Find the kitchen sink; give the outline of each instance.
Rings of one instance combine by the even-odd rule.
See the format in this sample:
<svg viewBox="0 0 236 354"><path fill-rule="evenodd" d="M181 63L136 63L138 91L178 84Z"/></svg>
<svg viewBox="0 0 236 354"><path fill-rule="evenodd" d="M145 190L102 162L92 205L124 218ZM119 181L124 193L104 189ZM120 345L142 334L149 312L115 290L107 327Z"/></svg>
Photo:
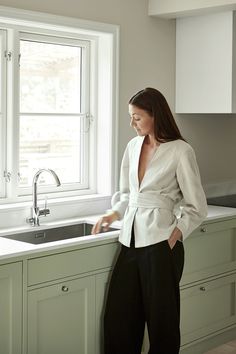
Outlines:
<svg viewBox="0 0 236 354"><path fill-rule="evenodd" d="M19 241L34 244L39 244L56 241L91 235L93 224L84 222L86 223L81 223L73 225L63 226L50 229L42 230L35 230L28 232L3 236L2 237ZM109 227L106 232L112 231L117 231L118 229ZM103 230L100 232L105 232Z"/></svg>

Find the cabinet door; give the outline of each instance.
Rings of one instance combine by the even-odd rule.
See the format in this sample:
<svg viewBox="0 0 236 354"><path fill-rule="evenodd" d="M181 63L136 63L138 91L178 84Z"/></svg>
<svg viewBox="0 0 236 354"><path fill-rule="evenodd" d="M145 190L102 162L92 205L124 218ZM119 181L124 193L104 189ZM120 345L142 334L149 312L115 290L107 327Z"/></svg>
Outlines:
<svg viewBox="0 0 236 354"><path fill-rule="evenodd" d="M21 352L22 334L21 330L22 324L22 263L14 263L11 264L0 266L0 354L20 354Z"/></svg>
<svg viewBox="0 0 236 354"><path fill-rule="evenodd" d="M205 13L199 16L187 16L177 19L176 24L176 113L234 113L234 63L232 59L234 52L234 39L235 27L233 11L222 10L214 14L213 8L211 13L207 14ZM212 4L212 2L217 3L219 1L198 1L198 3ZM181 2L187 4L193 3L193 1ZM221 1L221 4L230 3L227 1ZM177 8L177 3L182 3L179 1L175 2ZM195 9L200 8L197 5Z"/></svg>
<svg viewBox="0 0 236 354"><path fill-rule="evenodd" d="M225 276L217 279L199 284L182 290L181 293L181 335L182 339L181 341L182 345L204 337L208 335L223 329L236 323L236 274Z"/></svg>
<svg viewBox="0 0 236 354"><path fill-rule="evenodd" d="M109 282L109 278L111 274L111 272L105 272L100 274L96 275L96 349L95 353L98 354L103 354L103 325L104 309L106 301L106 296L108 288Z"/></svg>
<svg viewBox="0 0 236 354"><path fill-rule="evenodd" d="M95 352L95 277L91 276L78 279L49 286L34 290L28 291L28 354L94 354Z"/></svg>

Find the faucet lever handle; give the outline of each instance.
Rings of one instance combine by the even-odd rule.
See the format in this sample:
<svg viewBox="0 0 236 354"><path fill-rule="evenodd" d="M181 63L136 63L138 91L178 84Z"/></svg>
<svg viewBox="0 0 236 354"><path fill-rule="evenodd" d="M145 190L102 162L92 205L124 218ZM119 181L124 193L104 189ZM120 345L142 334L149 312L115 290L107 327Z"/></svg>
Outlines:
<svg viewBox="0 0 236 354"><path fill-rule="evenodd" d="M47 195L45 195L45 202L44 209L46 210L47 209L48 199Z"/></svg>
<svg viewBox="0 0 236 354"><path fill-rule="evenodd" d="M42 209L42 214L39 215L44 215L45 217L50 214L50 209L47 207L48 203L48 198L46 194L45 197L45 203L43 211Z"/></svg>

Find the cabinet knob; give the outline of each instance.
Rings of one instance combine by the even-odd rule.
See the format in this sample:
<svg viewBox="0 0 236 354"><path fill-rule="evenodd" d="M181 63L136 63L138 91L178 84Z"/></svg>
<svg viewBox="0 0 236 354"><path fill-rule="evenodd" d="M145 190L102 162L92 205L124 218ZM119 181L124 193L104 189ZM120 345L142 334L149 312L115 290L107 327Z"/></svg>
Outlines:
<svg viewBox="0 0 236 354"><path fill-rule="evenodd" d="M200 289L202 291L206 291L206 288L203 286L201 286Z"/></svg>
<svg viewBox="0 0 236 354"><path fill-rule="evenodd" d="M208 230L204 227L203 227L199 230L202 232L206 232Z"/></svg>
<svg viewBox="0 0 236 354"><path fill-rule="evenodd" d="M66 286L62 286L62 289L60 289L64 292L68 292L69 290L70 289Z"/></svg>

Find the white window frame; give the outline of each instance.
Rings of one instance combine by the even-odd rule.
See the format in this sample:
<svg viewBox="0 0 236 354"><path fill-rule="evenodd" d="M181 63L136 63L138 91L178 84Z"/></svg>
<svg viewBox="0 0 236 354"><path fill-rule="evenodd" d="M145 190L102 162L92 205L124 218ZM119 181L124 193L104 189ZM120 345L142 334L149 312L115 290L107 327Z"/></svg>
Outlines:
<svg viewBox="0 0 236 354"><path fill-rule="evenodd" d="M91 41L91 56L97 57L96 65L90 67L92 80L90 83L90 94L91 100L89 117L90 127L94 127L91 135L90 150L97 151L94 160L89 160L89 167L91 171L89 184L91 188L78 191L62 192L57 192L53 193L53 197L62 198L61 202L69 197L78 197L82 201L100 196L104 199L106 196L110 198L111 194L116 190L118 178L117 169L118 113L118 87L119 27L115 25L105 24L59 16L50 15L0 7L0 28L4 29L8 28L8 37L7 50L11 51L13 47L16 48L14 41L16 31L25 33L32 32L36 34L51 35L54 33L71 38L79 38ZM11 172L11 183L7 183L7 198L1 198L1 204L30 200L32 196L17 196L17 173L13 168L16 162L15 157L16 146L18 142L16 138L18 128L14 123L13 117L19 112L19 108L16 102L17 92L16 88L18 84L16 75L18 63L18 55L13 55L13 64L11 68L8 68L8 74L12 82L8 87L12 85L14 89L10 103L8 99L8 126L7 143L9 152L5 169Z"/></svg>
<svg viewBox="0 0 236 354"><path fill-rule="evenodd" d="M7 172L5 168L6 168L6 87L7 89L6 82L6 54L7 56L6 47L6 30L0 30L0 90L1 94L0 101L0 152L1 156L0 161L0 198L4 198L6 195L6 182L10 177Z"/></svg>

